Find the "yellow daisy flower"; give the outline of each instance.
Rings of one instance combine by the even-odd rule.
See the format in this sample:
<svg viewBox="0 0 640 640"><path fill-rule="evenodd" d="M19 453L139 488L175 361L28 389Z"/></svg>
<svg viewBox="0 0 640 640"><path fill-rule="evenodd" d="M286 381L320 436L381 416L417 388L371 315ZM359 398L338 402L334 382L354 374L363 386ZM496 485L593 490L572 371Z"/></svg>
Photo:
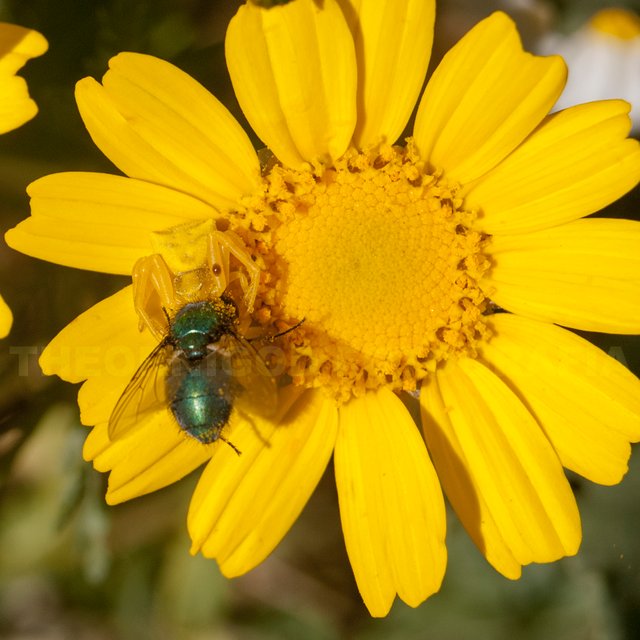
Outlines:
<svg viewBox="0 0 640 640"><path fill-rule="evenodd" d="M20 126L35 116L37 112L37 107L35 103L29 96L26 81L15 75L29 59L42 55L47 49L47 42L43 36L37 32L16 25L5 23L0 23L0 134L10 131ZM12 312L0 296L0 338L7 337L12 324Z"/></svg>
<svg viewBox="0 0 640 640"><path fill-rule="evenodd" d="M61 331L41 356L43 371L83 385L79 395L82 422L93 426L83 453L99 471L110 471L107 501L114 504L165 486L207 461L189 507L188 524L194 551L216 559L225 576L239 576L257 565L275 548L301 511L333 455L345 542L359 590L372 616L386 615L396 595L414 607L439 589L446 565L444 492L477 546L499 573L517 579L523 566L577 553L581 535L578 510L562 466L601 484L616 484L626 472L631 442L640 439L640 384L621 364L561 326L617 333L640 332L640 224L626 220L582 219L630 190L640 180L640 149L629 135L628 105L621 101L591 103L548 116L565 83L566 69L560 57L540 58L524 52L511 19L497 12L476 26L445 56L420 98L412 136L404 146L392 146L402 133L419 96L429 62L435 7L430 0L375 2L297 0L266 11L248 2L231 21L226 38L227 61L237 98L254 130L274 155L261 164L245 133L222 105L200 85L170 64L145 55L123 53L112 59L101 84L88 77L76 85L80 112L95 143L126 176L68 172L44 177L31 185L32 216L6 235L11 246L30 255L79 268L129 275L136 260L155 253L156 232L188 221L212 219L241 238L262 273L252 320L272 334L304 317L303 325L275 342L285 353L291 384L282 390L279 422L233 416L225 435L243 454L220 442L205 446L179 432L167 411L155 414L111 442L107 427L113 407L138 366L158 342L147 331L140 333L129 287L98 304ZM419 389L420 418L414 419L406 405Z"/></svg>

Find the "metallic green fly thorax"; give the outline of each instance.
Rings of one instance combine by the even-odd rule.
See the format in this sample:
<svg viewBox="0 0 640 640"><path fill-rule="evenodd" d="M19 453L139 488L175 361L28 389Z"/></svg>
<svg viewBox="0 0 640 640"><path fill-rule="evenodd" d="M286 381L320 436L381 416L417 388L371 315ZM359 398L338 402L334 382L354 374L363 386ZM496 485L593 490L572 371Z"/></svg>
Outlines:
<svg viewBox="0 0 640 640"><path fill-rule="evenodd" d="M186 305L177 313L170 327L170 340L185 356L189 360L197 360L208 354L208 346L218 341L222 335L233 333L237 322L237 312L232 304L220 299L212 301L202 301Z"/></svg>

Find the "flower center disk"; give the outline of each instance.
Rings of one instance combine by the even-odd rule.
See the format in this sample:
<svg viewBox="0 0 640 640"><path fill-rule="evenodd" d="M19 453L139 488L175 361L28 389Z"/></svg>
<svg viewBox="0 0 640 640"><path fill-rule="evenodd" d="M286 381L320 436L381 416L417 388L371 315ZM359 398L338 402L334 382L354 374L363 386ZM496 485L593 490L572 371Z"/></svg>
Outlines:
<svg viewBox="0 0 640 640"><path fill-rule="evenodd" d="M295 346L291 375L311 386L329 386L335 396L344 400L384 384L396 389L411 389L451 353L469 352L479 334L483 334L485 299L475 282L489 264L482 252L483 237L468 227L474 215L463 210L453 187L426 172L410 142L407 148L387 147L366 153L350 151L333 167L299 172L277 166L266 177L268 206L275 214L273 241L276 277L274 285L282 316L305 319L302 343Z"/></svg>

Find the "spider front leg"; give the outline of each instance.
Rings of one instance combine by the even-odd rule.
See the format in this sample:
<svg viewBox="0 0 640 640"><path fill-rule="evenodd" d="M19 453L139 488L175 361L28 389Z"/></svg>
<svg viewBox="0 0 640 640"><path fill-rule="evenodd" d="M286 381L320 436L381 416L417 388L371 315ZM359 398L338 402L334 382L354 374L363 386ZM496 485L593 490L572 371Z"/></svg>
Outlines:
<svg viewBox="0 0 640 640"><path fill-rule="evenodd" d="M134 306L140 319L139 328L148 327L156 338L162 339L167 332L167 320L166 313L171 312L175 304L174 277L161 255L156 254L141 258L135 263L132 273Z"/></svg>
<svg viewBox="0 0 640 640"><path fill-rule="evenodd" d="M216 284L216 290L215 295L221 296L233 281L237 281L243 292L243 302L248 312L252 312L257 294L260 277L260 270L250 257L240 239L231 232L212 231L210 235L210 244L211 268ZM232 255L246 270L246 274L236 268L232 270L230 260Z"/></svg>

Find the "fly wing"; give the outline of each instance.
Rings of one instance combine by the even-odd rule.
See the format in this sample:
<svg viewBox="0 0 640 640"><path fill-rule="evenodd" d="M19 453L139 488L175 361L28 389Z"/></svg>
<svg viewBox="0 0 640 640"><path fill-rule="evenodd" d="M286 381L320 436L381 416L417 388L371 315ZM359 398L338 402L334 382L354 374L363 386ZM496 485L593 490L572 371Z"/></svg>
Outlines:
<svg viewBox="0 0 640 640"><path fill-rule="evenodd" d="M142 363L135 373L118 400L109 419L108 428L109 439L113 440L124 435L148 415L152 412L167 406L165 382L167 371L167 364L170 360L173 349L171 345L161 342Z"/></svg>
<svg viewBox="0 0 640 640"><path fill-rule="evenodd" d="M215 345L215 353L218 361L226 368L231 380L229 387L232 402L239 408L267 418L275 414L278 400L276 383L265 363L253 346L243 338L232 334L225 334Z"/></svg>

